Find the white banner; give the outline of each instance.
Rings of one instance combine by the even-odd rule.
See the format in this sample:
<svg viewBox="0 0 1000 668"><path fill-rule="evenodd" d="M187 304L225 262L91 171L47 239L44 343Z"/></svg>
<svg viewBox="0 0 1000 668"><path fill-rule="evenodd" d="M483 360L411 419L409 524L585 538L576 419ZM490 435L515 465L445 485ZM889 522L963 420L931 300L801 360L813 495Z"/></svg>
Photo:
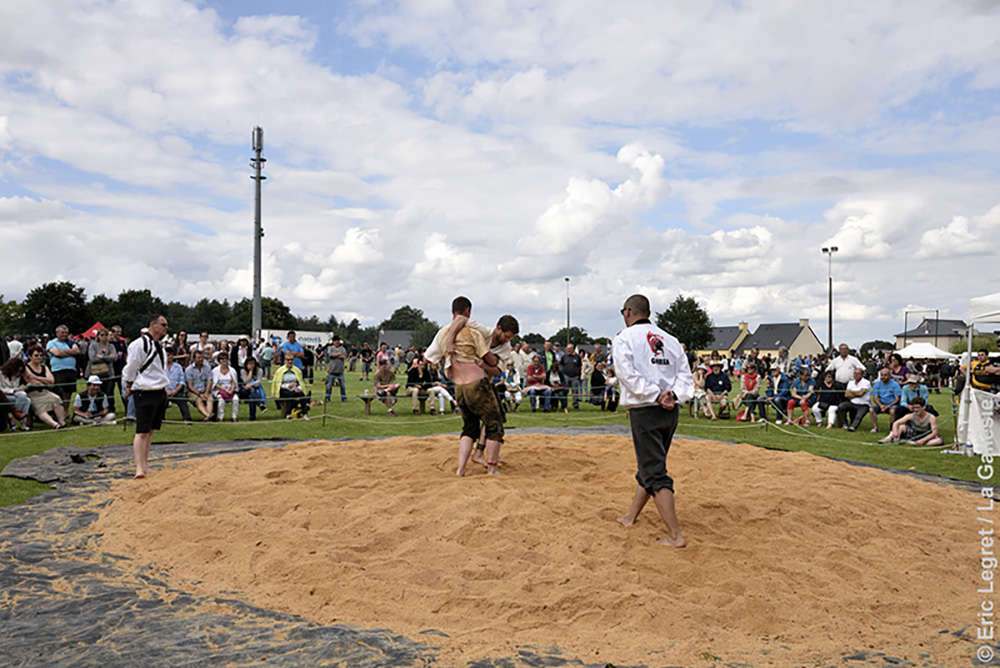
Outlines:
<svg viewBox="0 0 1000 668"><path fill-rule="evenodd" d="M333 336L332 332L325 332L294 330L296 334L296 341L302 345L315 347L323 345L330 342ZM280 344L284 343L288 330L268 330L264 329L261 335L267 342Z"/></svg>
<svg viewBox="0 0 1000 668"><path fill-rule="evenodd" d="M969 402L962 402L968 409L967 415L960 415L960 424L965 427L965 436L963 440L967 443L972 444L974 453L981 455L986 454L1000 457L1000 422L998 414L1000 407L1000 395L995 395L989 392L967 387L966 391L971 393Z"/></svg>

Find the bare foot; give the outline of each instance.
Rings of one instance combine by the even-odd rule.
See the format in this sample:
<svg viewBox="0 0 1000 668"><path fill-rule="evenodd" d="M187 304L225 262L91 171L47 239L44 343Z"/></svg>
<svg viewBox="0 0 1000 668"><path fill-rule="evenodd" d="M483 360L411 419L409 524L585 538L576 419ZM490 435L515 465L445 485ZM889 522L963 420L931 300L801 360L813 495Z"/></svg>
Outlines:
<svg viewBox="0 0 1000 668"><path fill-rule="evenodd" d="M623 526L628 527L633 526L635 522L635 518L630 516L626 514L615 519Z"/></svg>
<svg viewBox="0 0 1000 668"><path fill-rule="evenodd" d="M657 542L657 544L678 548L682 548L686 546L686 541L681 534L677 534L677 536L673 538L669 536L665 537Z"/></svg>
<svg viewBox="0 0 1000 668"><path fill-rule="evenodd" d="M500 474L497 466L493 465L495 466L488 466L487 469L487 475L496 476L500 476Z"/></svg>
<svg viewBox="0 0 1000 668"><path fill-rule="evenodd" d="M147 472L137 471L135 475L134 474L133 479L142 479L146 478L147 474Z"/></svg>
<svg viewBox="0 0 1000 668"><path fill-rule="evenodd" d="M465 473L465 466L461 467L457 470L456 475L459 477L464 477Z"/></svg>
<svg viewBox="0 0 1000 668"><path fill-rule="evenodd" d="M472 461L483 466L487 466L487 462L482 451L476 449L473 453L471 457Z"/></svg>

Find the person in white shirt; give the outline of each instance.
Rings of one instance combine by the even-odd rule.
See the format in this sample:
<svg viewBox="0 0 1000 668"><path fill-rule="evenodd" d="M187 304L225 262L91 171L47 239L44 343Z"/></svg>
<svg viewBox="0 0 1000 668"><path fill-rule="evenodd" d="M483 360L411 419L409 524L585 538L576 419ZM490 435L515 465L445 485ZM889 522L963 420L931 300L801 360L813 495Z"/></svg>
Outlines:
<svg viewBox="0 0 1000 668"><path fill-rule="evenodd" d="M827 367L827 370L832 370L835 374L835 381L843 387L854 378L854 370L859 369L864 373L866 369L859 359L849 354L849 347L842 343L839 347L839 356L834 358Z"/></svg>
<svg viewBox="0 0 1000 668"><path fill-rule="evenodd" d="M133 443L133 449L136 468L135 478L143 478L150 473L148 458L153 431L161 427L166 407L166 388L170 381L166 373L166 354L160 340L167 334L168 326L166 318L156 314L150 320L147 333L142 335L128 346L127 361L122 373L126 388L125 398L134 397L136 416L136 430Z"/></svg>
<svg viewBox="0 0 1000 668"><path fill-rule="evenodd" d="M658 544L681 548L686 545L675 510L672 478L667 473L665 462L678 421L678 405L694 397L694 382L685 351L678 340L652 324L649 319L651 311L648 299L638 293L628 298L621 310L626 326L613 340L614 366L621 390L621 404L628 409L638 470L636 474L638 485L630 508L618 521L625 527L631 526L650 497L654 498L654 503L669 533Z"/></svg>
<svg viewBox="0 0 1000 668"><path fill-rule="evenodd" d="M842 416L844 424L843 428L849 431L856 431L865 415L869 413L871 396L871 382L864 377L864 367L854 369L854 378L847 384L845 392L845 400L838 405L837 413Z"/></svg>
<svg viewBox="0 0 1000 668"><path fill-rule="evenodd" d="M219 366L212 371L212 379L210 389L213 396L217 401L218 420L223 421L225 413L225 405L228 400L231 404L232 422L237 422L239 403L239 385L237 373L230 365L229 355L219 355Z"/></svg>

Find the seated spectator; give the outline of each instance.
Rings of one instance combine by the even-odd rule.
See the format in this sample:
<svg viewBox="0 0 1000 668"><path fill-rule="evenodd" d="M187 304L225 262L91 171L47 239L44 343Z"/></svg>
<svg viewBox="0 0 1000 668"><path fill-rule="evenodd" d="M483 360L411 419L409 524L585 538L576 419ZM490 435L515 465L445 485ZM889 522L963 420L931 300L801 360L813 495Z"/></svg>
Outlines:
<svg viewBox="0 0 1000 668"><path fill-rule="evenodd" d="M740 394L734 403L734 409L738 411L742 404L747 404L742 412L737 414L737 421L748 421L752 422L755 410L760 399L759 395L760 389L760 378L756 369L756 365L752 362L747 362L745 365L741 365L740 386Z"/></svg>
<svg viewBox="0 0 1000 668"><path fill-rule="evenodd" d="M900 405L897 411L897 420L911 412L910 405L913 399L918 397L924 400L925 410L936 417L940 416L937 411L929 402L929 391L927 387L919 382L920 380L919 376L915 374L910 374L907 378L907 384L902 388Z"/></svg>
<svg viewBox="0 0 1000 668"><path fill-rule="evenodd" d="M988 391L1000 391L1000 366L990 361L988 351L984 349L977 350L977 359L972 360L970 367L970 380L973 388Z"/></svg>
<svg viewBox="0 0 1000 668"><path fill-rule="evenodd" d="M780 424L787 419L785 415L788 403L791 398L791 384L787 376L782 371L780 365L772 363L770 367L771 372L766 391L766 400L760 403L761 421L767 421L767 406L773 407L776 413L776 423Z"/></svg>
<svg viewBox="0 0 1000 668"><path fill-rule="evenodd" d="M4 393L6 406L4 412L8 421L3 424L9 425L11 431L21 430L28 431L27 420L31 404L27 394L28 387L24 379L25 366L19 350L0 366L0 392Z"/></svg>
<svg viewBox="0 0 1000 668"><path fill-rule="evenodd" d="M225 414L225 406L227 401L231 403L231 421L236 423L238 419L239 397L239 384L236 371L230 365L230 357L226 355L219 355L219 366L214 369L212 373L211 390L212 396L217 400L218 420L223 421Z"/></svg>
<svg viewBox="0 0 1000 668"><path fill-rule="evenodd" d="M377 370L373 376L374 392L377 397L380 397L387 408L388 414L394 417L397 415L392 408L396 401L396 395L401 385L395 382L396 378L395 374L390 367L391 359L388 354L384 354L379 358Z"/></svg>
<svg viewBox="0 0 1000 668"><path fill-rule="evenodd" d="M406 394L412 398L412 409L414 416L419 414L418 402L421 397L427 398L430 394L430 388L432 384L432 379L427 367L424 359L416 357L407 372ZM433 402L431 409L433 413Z"/></svg>
<svg viewBox="0 0 1000 668"><path fill-rule="evenodd" d="M548 371L548 386L551 392L551 403L553 410L557 410L561 408L564 413L568 413L568 393L569 389L559 363L555 363ZM556 344L555 348L559 348Z"/></svg>
<svg viewBox="0 0 1000 668"><path fill-rule="evenodd" d="M854 378L848 383L844 393L844 399L838 406L837 412L842 417L844 424L843 428L851 432L856 431L864 417L870 411L871 397L871 382L864 377L864 368L856 368L854 372Z"/></svg>
<svg viewBox="0 0 1000 668"><path fill-rule="evenodd" d="M95 375L88 377L85 392L77 393L74 402L74 409L72 420L75 424L86 425L111 424L115 422L115 414L110 411L109 401L106 395L102 390L102 379Z"/></svg>
<svg viewBox="0 0 1000 668"><path fill-rule="evenodd" d="M841 391L836 387L834 371L826 371L823 375L823 379L818 388L812 410L817 426L822 424L823 412L827 414L827 422L826 429L831 429L835 425L838 407L842 396Z"/></svg>
<svg viewBox="0 0 1000 668"><path fill-rule="evenodd" d="M119 356L118 351L111 339L109 330L103 328L97 331L95 339L86 349L89 362L88 376L95 375L102 379L102 392L108 399L110 412L114 413L116 409L114 394L117 379L114 373L114 368Z"/></svg>
<svg viewBox="0 0 1000 668"><path fill-rule="evenodd" d="M707 395L705 386L707 371L703 365L699 364L693 370L692 374L694 383L694 394L693 399L689 407L689 415L693 414L694 419L699 419L699 413L703 413L705 417L713 417L707 406Z"/></svg>
<svg viewBox="0 0 1000 668"><path fill-rule="evenodd" d="M285 355L285 364L275 370L272 382L272 389L271 396L275 398L277 404L284 407L283 413L288 420L301 416L302 419L307 420L311 397L311 393L307 395L303 388L303 379L301 370L295 364L295 357L290 353Z"/></svg>
<svg viewBox="0 0 1000 668"><path fill-rule="evenodd" d="M69 338L69 328L65 325L58 325L55 330L56 338L49 341L46 346L49 357L49 368L54 380L52 384L52 391L61 397L64 413L68 411L70 401L76 391L77 380L79 376L76 359L81 353L79 346Z"/></svg>
<svg viewBox="0 0 1000 668"><path fill-rule="evenodd" d="M184 374L188 389L188 397L193 403L197 411L203 416L206 421L214 420L214 400L210 390L210 385L212 378L212 370L210 365L205 361L203 349L195 347L192 351L194 362L184 370Z"/></svg>
<svg viewBox="0 0 1000 668"><path fill-rule="evenodd" d="M732 389L732 385L728 375L723 369L723 362L719 359L713 359L710 363L711 372L705 377L706 407L711 420L716 420L720 417L728 417L729 412L728 405L728 394ZM717 416L712 404L719 404Z"/></svg>
<svg viewBox="0 0 1000 668"><path fill-rule="evenodd" d="M920 397L916 397L910 402L911 412L893 423L890 434L879 443L898 443L902 438L915 445L943 445L943 440L939 434L936 416L926 411L926 401Z"/></svg>
<svg viewBox="0 0 1000 668"><path fill-rule="evenodd" d="M171 346L166 348L167 357L166 374L168 378L168 384L165 390L167 397L168 406L173 405L177 406L185 423L191 422L188 398L188 388L184 369L175 356L176 348Z"/></svg>
<svg viewBox="0 0 1000 668"><path fill-rule="evenodd" d="M902 389L895 379L890 377L890 369L884 368L879 371L879 378L871 387L871 404L870 409L873 426L871 433L878 433L878 414L889 414L890 425L896 421L897 410L901 399Z"/></svg>
<svg viewBox="0 0 1000 668"><path fill-rule="evenodd" d="M457 406L449 389L449 383L448 379L444 378L439 367L436 363L428 363L427 368L432 380L429 390L432 394L438 398L438 412L445 415L446 409L446 400L451 407L453 411L457 411Z"/></svg>
<svg viewBox="0 0 1000 668"><path fill-rule="evenodd" d="M255 357L251 356L246 358L239 375L239 398L248 402L249 410L249 420L255 421L258 408L262 413L267 411L267 397L263 385L264 378L263 371L258 365Z"/></svg>
<svg viewBox="0 0 1000 668"><path fill-rule="evenodd" d="M525 389L528 395L532 412L536 412L536 397L542 396L544 400L543 405L543 412L548 412L551 407L551 403L552 391L546 383L547 373L541 359L540 355L537 354L533 356L531 365L526 369L526 382Z"/></svg>
<svg viewBox="0 0 1000 668"><path fill-rule="evenodd" d="M815 379L813 379L809 368L801 365L797 376L791 386L791 397L787 405L788 420L802 426L810 426L808 418L811 404L814 400L816 389ZM793 413L797 407L803 413L797 420Z"/></svg>
<svg viewBox="0 0 1000 668"><path fill-rule="evenodd" d="M190 345L188 341L188 336L186 332L182 330L176 335L173 345L175 352L175 361L182 369L191 363L190 354Z"/></svg>
<svg viewBox="0 0 1000 668"><path fill-rule="evenodd" d="M27 387L27 395L31 402L31 408L37 418L54 429L62 429L66 427L66 414L60 396L54 393L50 389L55 381L53 374L44 364L45 352L40 346L34 345L28 350L29 362L25 367L23 374L23 378ZM55 420L49 413L55 414Z"/></svg>
<svg viewBox="0 0 1000 668"><path fill-rule="evenodd" d="M507 369L503 377L504 391L504 398L511 411L516 411L520 405L522 401L521 383L519 374L513 361L508 362Z"/></svg>

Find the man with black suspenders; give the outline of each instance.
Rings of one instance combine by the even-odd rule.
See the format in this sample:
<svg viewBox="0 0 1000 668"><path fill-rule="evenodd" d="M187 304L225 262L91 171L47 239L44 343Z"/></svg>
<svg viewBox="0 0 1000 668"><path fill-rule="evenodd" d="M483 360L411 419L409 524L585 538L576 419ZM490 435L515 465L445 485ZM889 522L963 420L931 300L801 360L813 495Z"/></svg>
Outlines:
<svg viewBox="0 0 1000 668"><path fill-rule="evenodd" d="M131 394L135 397L136 427L133 448L136 467L135 478L144 478L149 473L148 460L153 430L160 428L166 409L166 388L169 382L166 372L166 354L160 342L167 332L168 326L166 318L160 315L150 317L148 331L129 345L127 362L123 372L126 389L126 400Z"/></svg>

